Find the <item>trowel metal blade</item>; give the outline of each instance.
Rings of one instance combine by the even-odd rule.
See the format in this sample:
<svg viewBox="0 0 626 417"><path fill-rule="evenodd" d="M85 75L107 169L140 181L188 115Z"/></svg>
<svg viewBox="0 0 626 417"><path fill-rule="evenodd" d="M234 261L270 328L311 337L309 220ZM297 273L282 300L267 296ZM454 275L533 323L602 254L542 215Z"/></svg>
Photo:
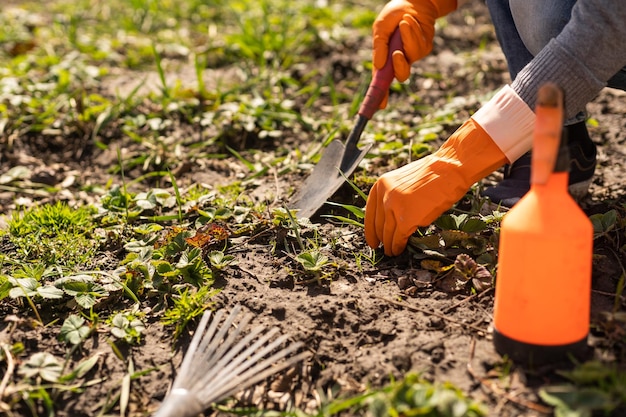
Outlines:
<svg viewBox="0 0 626 417"><path fill-rule="evenodd" d="M367 145L362 149L355 148L346 150L346 146L336 138L327 147L322 157L302 186L290 201L289 208L298 210L297 217L305 217L309 218L316 213L319 209L343 184L346 180L354 171L370 149L371 145Z"/></svg>

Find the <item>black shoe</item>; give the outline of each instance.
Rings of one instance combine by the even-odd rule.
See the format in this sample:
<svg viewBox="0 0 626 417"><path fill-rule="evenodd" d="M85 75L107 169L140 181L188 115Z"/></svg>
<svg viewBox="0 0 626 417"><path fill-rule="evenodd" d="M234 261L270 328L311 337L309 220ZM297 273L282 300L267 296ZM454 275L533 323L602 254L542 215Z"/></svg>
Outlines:
<svg viewBox="0 0 626 417"><path fill-rule="evenodd" d="M567 137L570 154L569 192L575 200L582 199L587 193L593 177L596 165L596 146L590 138L584 121L564 128ZM505 167L504 179L498 184L483 191L483 196L488 197L491 203L491 208L510 208L520 200L522 196L528 192L530 188L531 153L527 152L512 164Z"/></svg>

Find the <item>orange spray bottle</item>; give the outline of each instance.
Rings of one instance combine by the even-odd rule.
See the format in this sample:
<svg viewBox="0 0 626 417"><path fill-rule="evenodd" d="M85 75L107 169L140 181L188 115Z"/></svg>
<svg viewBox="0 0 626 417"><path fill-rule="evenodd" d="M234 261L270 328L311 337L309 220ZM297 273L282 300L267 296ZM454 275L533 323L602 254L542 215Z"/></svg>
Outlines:
<svg viewBox="0 0 626 417"><path fill-rule="evenodd" d="M590 315L591 279L593 244L593 228L589 219L568 193L569 157L565 138L561 138L563 115L563 93L555 84L546 84L540 88L538 95L531 167L531 189L506 215L502 221L499 249L499 258L494 311L494 346L499 353L519 362L534 365L567 361L570 355L580 358L586 354Z"/></svg>

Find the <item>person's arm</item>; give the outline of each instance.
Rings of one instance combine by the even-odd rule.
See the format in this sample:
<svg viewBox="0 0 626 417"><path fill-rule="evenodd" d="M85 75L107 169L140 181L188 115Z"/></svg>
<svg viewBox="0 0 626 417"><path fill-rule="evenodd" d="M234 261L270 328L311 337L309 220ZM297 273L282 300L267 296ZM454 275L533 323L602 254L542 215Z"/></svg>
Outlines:
<svg viewBox="0 0 626 417"><path fill-rule="evenodd" d="M626 65L626 0L578 0L572 10L572 17L559 35L548 43L527 66L523 68L513 82L511 86L530 107L534 104L539 87L547 82L554 82L564 90L566 119L584 110L586 104L592 100L606 84L608 80Z"/></svg>

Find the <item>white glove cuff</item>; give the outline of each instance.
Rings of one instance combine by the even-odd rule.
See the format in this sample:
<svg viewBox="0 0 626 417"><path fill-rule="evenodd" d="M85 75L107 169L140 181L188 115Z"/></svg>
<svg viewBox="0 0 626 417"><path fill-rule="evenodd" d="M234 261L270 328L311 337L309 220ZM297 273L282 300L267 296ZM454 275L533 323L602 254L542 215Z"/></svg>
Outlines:
<svg viewBox="0 0 626 417"><path fill-rule="evenodd" d="M533 133L535 122L535 114L510 86L506 85L490 100L485 104L471 117L482 127L511 163L531 149Z"/></svg>

